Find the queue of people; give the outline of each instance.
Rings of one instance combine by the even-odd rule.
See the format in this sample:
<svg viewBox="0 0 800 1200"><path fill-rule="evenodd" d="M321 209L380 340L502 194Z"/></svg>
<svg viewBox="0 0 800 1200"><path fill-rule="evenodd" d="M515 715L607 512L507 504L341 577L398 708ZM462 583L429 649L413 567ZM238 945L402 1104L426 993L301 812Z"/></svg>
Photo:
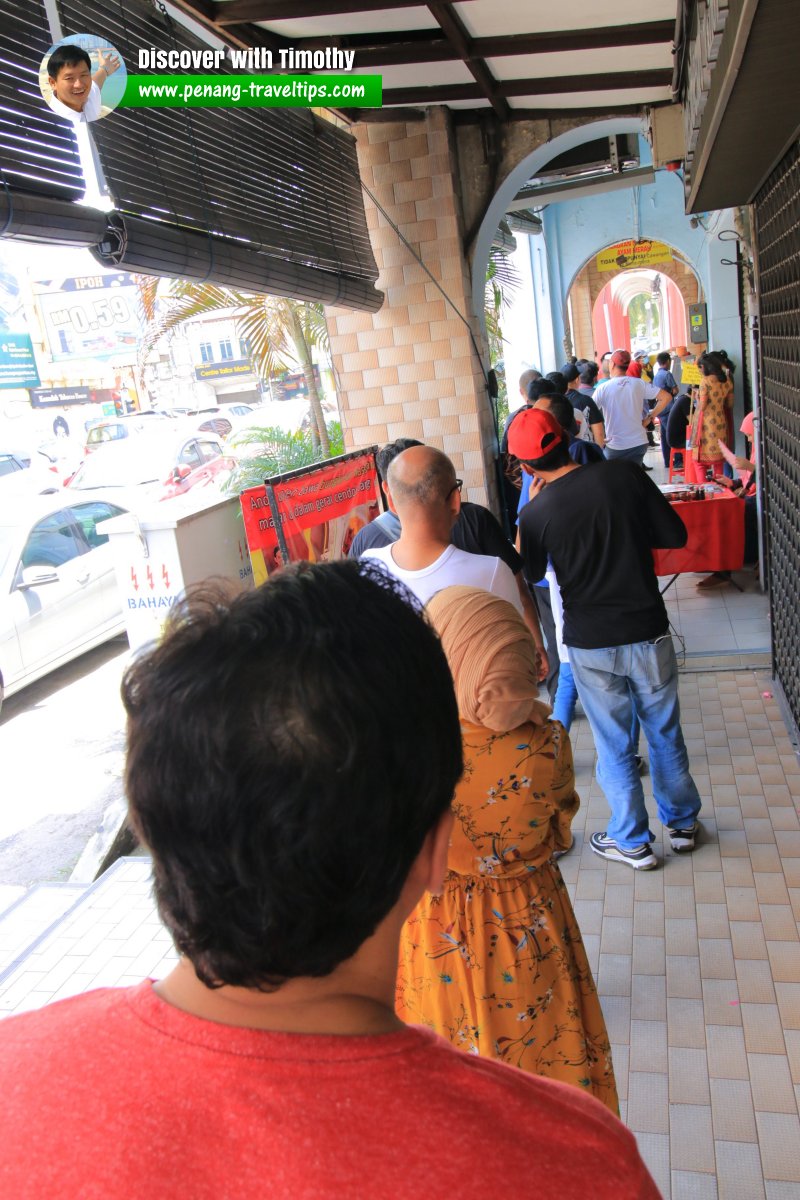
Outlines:
<svg viewBox="0 0 800 1200"><path fill-rule="evenodd" d="M678 386L663 362L651 383L635 372L625 350L597 363L572 363L544 378L531 371L504 433L507 475L521 478L516 549L488 510L466 503L452 462L438 449L404 438L383 448L378 463L389 512L356 535L347 562L289 565L258 589L232 596L219 586L200 589L172 607L163 639L128 666L122 689L128 720L126 781L132 827L152 855L157 904L181 957L165 980L75 997L0 1024L0 1061L9 1090L0 1120L7 1194L123 1197L185 1190L197 1198L262 1191L281 1197L476 1197L484 1191L486 1164L498 1161L518 1197L656 1200L658 1194L630 1134L620 1122L609 1038L591 970L558 860L573 847L571 823L579 807L568 729L539 698L540 681L558 673L558 641L596 742L598 778L610 807L607 828L589 839L594 854L637 871L658 866L640 778L639 723L646 737L658 815L674 854L690 853L700 835L700 803L681 729L675 655L653 566L652 549L684 545L687 528L642 469L648 425L679 400ZM729 404L716 360L710 357L685 455L713 470Z"/></svg>

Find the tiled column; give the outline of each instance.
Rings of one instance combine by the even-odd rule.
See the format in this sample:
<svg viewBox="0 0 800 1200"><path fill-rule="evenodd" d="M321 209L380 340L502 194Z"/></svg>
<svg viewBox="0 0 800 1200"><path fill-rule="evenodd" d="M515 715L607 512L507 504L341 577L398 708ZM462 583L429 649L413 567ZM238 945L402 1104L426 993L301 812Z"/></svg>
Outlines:
<svg viewBox="0 0 800 1200"><path fill-rule="evenodd" d="M446 112L432 109L424 122L364 124L355 128L362 178L456 308L469 322L469 329L366 194L366 211L380 276L377 286L387 295L382 309L373 315L329 308L327 313L347 449L409 436L438 447L448 454L465 483L465 497L482 503L494 495L492 465L494 434L482 368L470 338L470 328L480 346L480 336L472 309L468 266L462 250L461 214Z"/></svg>

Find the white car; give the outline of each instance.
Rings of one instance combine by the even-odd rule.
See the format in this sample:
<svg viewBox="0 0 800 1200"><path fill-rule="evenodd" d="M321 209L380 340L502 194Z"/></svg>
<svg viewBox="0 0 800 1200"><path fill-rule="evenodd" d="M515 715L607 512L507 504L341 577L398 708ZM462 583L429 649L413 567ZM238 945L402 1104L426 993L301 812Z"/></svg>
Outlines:
<svg viewBox="0 0 800 1200"><path fill-rule="evenodd" d="M3 506L27 494L45 494L58 492L62 484L56 469L47 456L42 453L34 451L21 451L17 450L0 450L0 520Z"/></svg>
<svg viewBox="0 0 800 1200"><path fill-rule="evenodd" d="M98 525L126 510L105 500L76 497L71 502L63 491L56 496L31 496L24 504L0 513L0 707L6 697L88 650L126 631L108 535L98 532Z"/></svg>
<svg viewBox="0 0 800 1200"><path fill-rule="evenodd" d="M173 433L166 437L155 433L142 433L115 444L101 447L85 458L65 489L70 497L82 495L88 498L95 492L102 493L102 498L119 501L126 508L145 499L157 501L178 496L197 486L216 486L230 471L234 464L232 460L223 456L222 442L213 435L193 432L176 439Z"/></svg>

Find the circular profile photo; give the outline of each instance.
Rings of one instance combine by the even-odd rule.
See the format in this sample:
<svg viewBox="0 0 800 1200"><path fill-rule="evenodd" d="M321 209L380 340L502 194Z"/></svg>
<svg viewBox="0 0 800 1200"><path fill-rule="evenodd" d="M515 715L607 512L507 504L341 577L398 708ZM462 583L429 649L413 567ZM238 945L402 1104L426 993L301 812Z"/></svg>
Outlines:
<svg viewBox="0 0 800 1200"><path fill-rule="evenodd" d="M70 36L52 46L40 64L39 83L43 98L48 107L59 116L76 124L95 121L110 114L121 101L127 83L127 70L121 55L106 39L94 34L81 33Z"/></svg>

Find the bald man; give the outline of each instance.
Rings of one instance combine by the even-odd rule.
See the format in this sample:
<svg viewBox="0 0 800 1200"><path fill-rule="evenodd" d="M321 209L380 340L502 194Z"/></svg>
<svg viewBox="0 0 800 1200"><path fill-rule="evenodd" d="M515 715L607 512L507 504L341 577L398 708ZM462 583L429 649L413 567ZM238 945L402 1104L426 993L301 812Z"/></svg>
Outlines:
<svg viewBox="0 0 800 1200"><path fill-rule="evenodd" d="M387 475L387 499L391 510L397 514L401 523L400 537L389 545L367 551L362 557L380 561L389 572L400 580L425 604L436 593L446 587L458 584L483 588L507 600L525 616L520 590L510 568L498 557L468 553L450 544L451 532L460 512L461 502L461 481L457 479L452 462L440 451L430 446L412 446L401 453L390 464Z"/></svg>

